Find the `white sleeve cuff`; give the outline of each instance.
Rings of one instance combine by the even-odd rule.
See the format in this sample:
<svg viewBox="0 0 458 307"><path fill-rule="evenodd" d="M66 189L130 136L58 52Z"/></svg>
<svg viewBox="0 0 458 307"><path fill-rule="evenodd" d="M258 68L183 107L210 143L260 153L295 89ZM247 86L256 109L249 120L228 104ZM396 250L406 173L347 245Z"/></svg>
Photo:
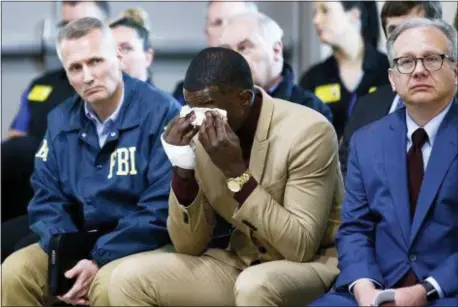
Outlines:
<svg viewBox="0 0 458 307"><path fill-rule="evenodd" d="M433 277L429 277L424 280L428 282L436 289L437 293L438 291L439 298L444 298L444 296L443 292L441 288L437 282Z"/></svg>
<svg viewBox="0 0 458 307"><path fill-rule="evenodd" d="M373 283L375 287L380 289L384 287L381 284L374 280L369 278L362 278L355 281L351 284L349 286L349 291L353 296L353 289L357 282L364 280L368 280L372 282Z"/></svg>

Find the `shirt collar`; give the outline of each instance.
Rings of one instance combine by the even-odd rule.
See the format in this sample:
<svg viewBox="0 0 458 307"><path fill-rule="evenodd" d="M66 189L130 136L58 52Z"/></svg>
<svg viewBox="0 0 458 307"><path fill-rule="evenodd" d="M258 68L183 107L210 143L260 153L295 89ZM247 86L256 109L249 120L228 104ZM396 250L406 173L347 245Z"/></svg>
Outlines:
<svg viewBox="0 0 458 307"><path fill-rule="evenodd" d="M100 121L93 108L85 101L84 104L85 116L91 120L95 120L100 124L104 124L110 122L108 121L115 122L119 115L121 107L123 103L124 97L124 89L123 87L120 102L117 107L115 111L102 123Z"/></svg>
<svg viewBox="0 0 458 307"><path fill-rule="evenodd" d="M272 94L279 86L283 78L282 75L275 84L268 89L267 93Z"/></svg>
<svg viewBox="0 0 458 307"><path fill-rule="evenodd" d="M428 136L428 141L431 147L432 146L437 135L440 126L442 122L454 102L452 101L437 115L425 125L422 127L426 132ZM410 116L407 111L406 113L407 135L409 142L412 142L412 134L419 128L421 128Z"/></svg>

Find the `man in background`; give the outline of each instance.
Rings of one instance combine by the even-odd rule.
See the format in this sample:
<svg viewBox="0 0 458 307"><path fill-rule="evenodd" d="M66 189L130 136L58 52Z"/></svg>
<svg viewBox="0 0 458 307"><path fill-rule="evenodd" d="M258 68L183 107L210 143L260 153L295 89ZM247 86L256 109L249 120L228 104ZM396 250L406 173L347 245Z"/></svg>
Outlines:
<svg viewBox="0 0 458 307"><path fill-rule="evenodd" d="M290 65L284 61L282 40L283 36L283 31L276 21L261 13L257 12L248 12L233 16L229 19L227 24L224 28L219 41L219 46L229 48L240 53L248 62L252 73L255 84L263 88L272 97L300 104L311 108L319 112L332 122L332 114L330 108L321 101L312 93L295 84L294 77L294 73Z"/></svg>
<svg viewBox="0 0 458 307"><path fill-rule="evenodd" d="M217 46L219 38L229 18L234 15L246 12L258 12L258 9L255 3L251 1L240 1L236 2L230 1L208 1L206 21L204 32L209 47ZM183 95L183 81L180 81L173 92L173 96L183 105L186 104Z"/></svg>
<svg viewBox="0 0 458 307"><path fill-rule="evenodd" d="M363 97L356 102L353 113L348 122L344 131L344 134L339 147L339 154L342 173L345 179L347 167L349 144L351 138L355 131L368 124L379 119L387 114L394 112L397 108L404 107L397 94L392 89L390 85L386 85L377 89L376 91ZM395 29L400 24L414 18L421 17L433 20L442 18L442 9L439 1L386 1L383 6L381 12L381 20L384 33L387 38Z"/></svg>

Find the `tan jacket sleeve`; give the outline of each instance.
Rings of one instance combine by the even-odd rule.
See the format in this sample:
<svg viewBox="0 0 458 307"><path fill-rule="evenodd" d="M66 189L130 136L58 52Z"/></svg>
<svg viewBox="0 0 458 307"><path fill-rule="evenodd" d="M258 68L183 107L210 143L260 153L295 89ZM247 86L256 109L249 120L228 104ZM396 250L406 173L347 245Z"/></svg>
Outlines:
<svg viewBox="0 0 458 307"><path fill-rule="evenodd" d="M211 205L210 207L200 187L199 192L192 204L186 207L179 203L171 188L169 199L169 216L167 220L167 227L170 237L175 248L178 253L187 254L197 256L204 252L213 235L213 230L215 226L215 213Z"/></svg>
<svg viewBox="0 0 458 307"><path fill-rule="evenodd" d="M241 221L248 221L252 226L253 235L266 241L288 260L298 262L306 262L312 260L315 256L325 231L332 203L337 178L338 156L337 138L333 127L325 121L312 124L306 132L299 135L293 143L286 164L288 168L288 175L282 204L277 203L262 186L258 186L232 218Z"/></svg>

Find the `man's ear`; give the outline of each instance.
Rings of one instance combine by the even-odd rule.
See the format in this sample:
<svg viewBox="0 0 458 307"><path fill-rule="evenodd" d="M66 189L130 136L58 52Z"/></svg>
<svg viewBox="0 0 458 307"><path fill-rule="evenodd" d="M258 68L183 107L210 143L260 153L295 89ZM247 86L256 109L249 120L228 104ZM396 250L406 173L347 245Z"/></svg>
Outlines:
<svg viewBox="0 0 458 307"><path fill-rule="evenodd" d="M278 41L273 45L274 59L277 62L283 59L283 45L281 41Z"/></svg>
<svg viewBox="0 0 458 307"><path fill-rule="evenodd" d="M149 49L145 52L146 62L148 67L151 66L154 60L154 58L155 52L154 54L154 49L151 48Z"/></svg>
<svg viewBox="0 0 458 307"><path fill-rule="evenodd" d="M241 102L241 106L243 107L249 107L254 99L255 94L253 90L244 90L239 95L240 100Z"/></svg>
<svg viewBox="0 0 458 307"><path fill-rule="evenodd" d="M388 71L389 80L393 91L396 92L396 86L394 81L395 75L394 75L395 73L392 68L389 68Z"/></svg>

